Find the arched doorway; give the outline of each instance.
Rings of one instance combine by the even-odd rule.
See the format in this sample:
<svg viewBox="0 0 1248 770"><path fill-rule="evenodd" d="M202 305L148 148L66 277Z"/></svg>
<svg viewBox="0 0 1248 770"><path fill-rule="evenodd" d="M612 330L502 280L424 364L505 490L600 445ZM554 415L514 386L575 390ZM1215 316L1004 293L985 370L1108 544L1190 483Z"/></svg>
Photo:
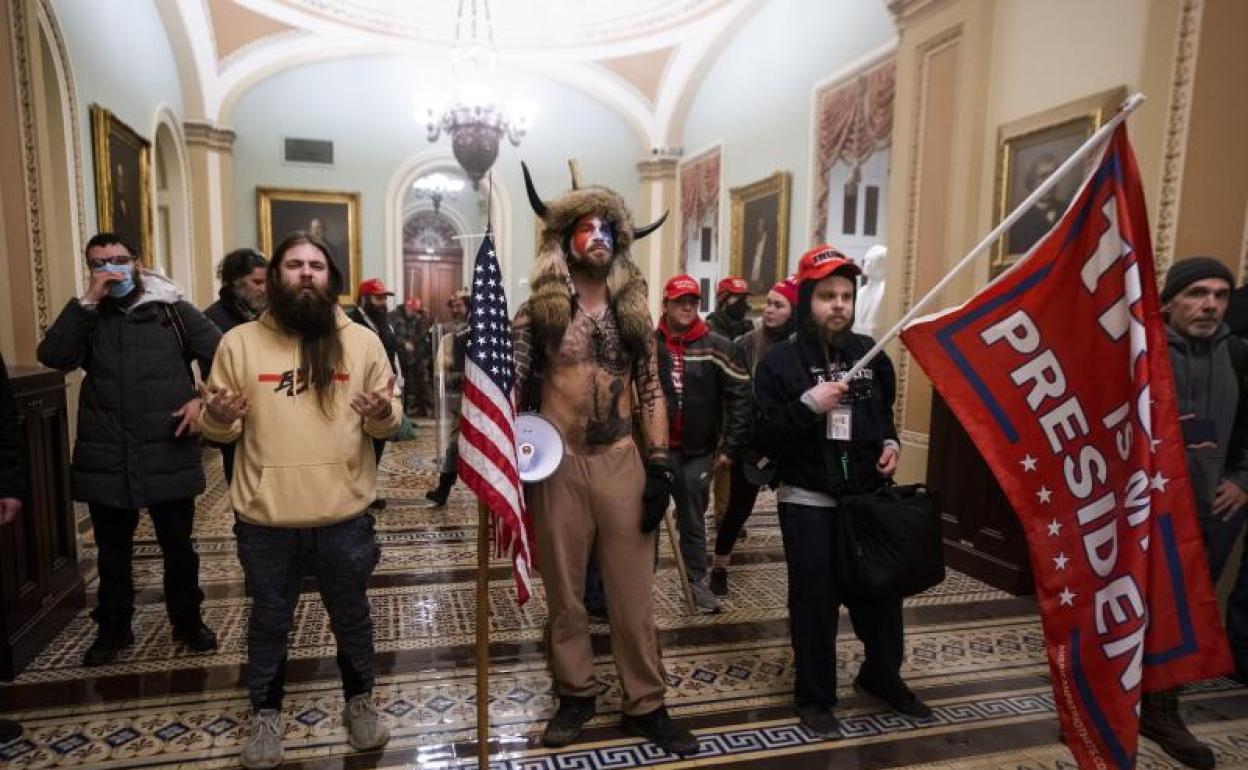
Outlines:
<svg viewBox="0 0 1248 770"><path fill-rule="evenodd" d="M187 180L180 137L176 133L177 121L170 110L163 108L158 113L154 129L153 156L153 266L161 270L183 288L189 296L195 296L194 275L191 264Z"/></svg>
<svg viewBox="0 0 1248 770"><path fill-rule="evenodd" d="M402 230L403 298L419 297L428 311L441 323L450 319L447 303L453 292L462 285L464 249L456 236L463 235L447 215L426 209L413 211L405 219Z"/></svg>

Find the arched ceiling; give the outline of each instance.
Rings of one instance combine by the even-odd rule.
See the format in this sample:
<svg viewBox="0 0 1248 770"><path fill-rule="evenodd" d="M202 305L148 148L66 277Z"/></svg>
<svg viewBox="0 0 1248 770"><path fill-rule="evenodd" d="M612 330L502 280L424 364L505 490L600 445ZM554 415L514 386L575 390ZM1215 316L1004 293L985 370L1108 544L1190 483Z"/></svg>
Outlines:
<svg viewBox="0 0 1248 770"><path fill-rule="evenodd" d="M683 119L695 89L724 42L764 0L494 0L490 4L500 72L519 71L546 77L583 91L622 116L647 147L669 148L679 145ZM233 104L246 90L272 75L312 62L361 56L396 55L427 61L447 60L453 39L457 0L167 0L157 3L179 65L189 119L229 126Z"/></svg>

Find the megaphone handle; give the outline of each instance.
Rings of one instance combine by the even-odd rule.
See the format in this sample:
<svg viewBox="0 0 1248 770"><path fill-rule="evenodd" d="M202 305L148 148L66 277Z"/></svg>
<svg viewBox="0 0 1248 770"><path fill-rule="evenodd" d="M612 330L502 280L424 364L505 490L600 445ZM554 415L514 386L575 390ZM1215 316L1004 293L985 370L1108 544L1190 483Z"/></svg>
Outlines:
<svg viewBox="0 0 1248 770"><path fill-rule="evenodd" d="M681 550L675 523L670 508L664 513L664 520L668 533L679 576L690 614L697 614L698 610L693 594Z"/></svg>

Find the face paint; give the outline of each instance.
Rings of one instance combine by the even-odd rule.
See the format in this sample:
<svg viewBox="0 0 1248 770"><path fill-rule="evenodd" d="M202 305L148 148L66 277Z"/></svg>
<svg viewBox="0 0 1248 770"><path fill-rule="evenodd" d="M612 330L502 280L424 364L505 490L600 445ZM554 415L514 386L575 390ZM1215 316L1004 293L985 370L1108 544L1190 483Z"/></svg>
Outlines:
<svg viewBox="0 0 1248 770"><path fill-rule="evenodd" d="M593 246L600 245L609 252L613 252L614 236L612 227L603 217L596 215L587 215L580 218L577 222L573 233L572 248L573 254L579 257L584 257Z"/></svg>

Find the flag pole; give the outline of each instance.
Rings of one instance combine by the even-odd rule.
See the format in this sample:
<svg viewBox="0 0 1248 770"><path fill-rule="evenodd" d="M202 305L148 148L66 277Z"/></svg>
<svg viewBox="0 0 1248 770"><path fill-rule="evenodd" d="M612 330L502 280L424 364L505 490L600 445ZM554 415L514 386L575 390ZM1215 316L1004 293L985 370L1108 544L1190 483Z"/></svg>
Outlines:
<svg viewBox="0 0 1248 770"><path fill-rule="evenodd" d="M908 312L846 373L845 380L851 380L924 309L939 293L944 287L982 252L995 242L1042 197L1089 154L1131 114L1136 109L1145 101L1144 95L1136 91L1121 106L1119 112L1094 133L1042 183L951 269L942 278L939 282L911 307Z"/></svg>
<svg viewBox="0 0 1248 770"><path fill-rule="evenodd" d="M489 541L490 519L486 505L478 499L477 508L478 514L476 605L476 695L478 762L478 770L489 770L489 720L488 707L489 703L488 688L489 664L489 598L488 594L490 559Z"/></svg>

